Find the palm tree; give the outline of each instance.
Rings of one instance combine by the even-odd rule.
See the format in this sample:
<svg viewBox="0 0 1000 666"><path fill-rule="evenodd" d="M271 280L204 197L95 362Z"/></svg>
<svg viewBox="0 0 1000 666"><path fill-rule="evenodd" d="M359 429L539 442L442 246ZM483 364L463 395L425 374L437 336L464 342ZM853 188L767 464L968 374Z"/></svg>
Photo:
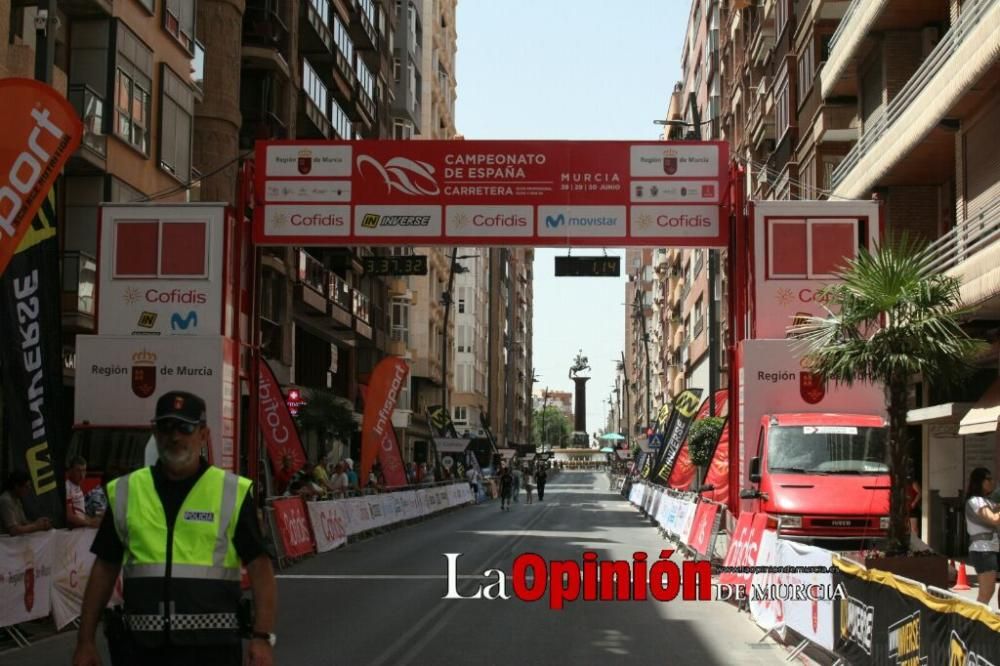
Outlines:
<svg viewBox="0 0 1000 666"><path fill-rule="evenodd" d="M931 270L933 257L926 247L904 236L888 240L871 253L863 249L837 276L841 280L822 289L819 295L829 314L825 317L811 317L806 323L791 330L791 335L800 339L806 362L822 381L830 380L849 386L856 382L871 382L885 386L889 424L890 523L886 552L897 553L909 551L906 486L910 460L907 442L907 384L914 375L935 386L951 385L971 370L971 362L982 343L969 337L959 324L961 314L960 280Z"/></svg>

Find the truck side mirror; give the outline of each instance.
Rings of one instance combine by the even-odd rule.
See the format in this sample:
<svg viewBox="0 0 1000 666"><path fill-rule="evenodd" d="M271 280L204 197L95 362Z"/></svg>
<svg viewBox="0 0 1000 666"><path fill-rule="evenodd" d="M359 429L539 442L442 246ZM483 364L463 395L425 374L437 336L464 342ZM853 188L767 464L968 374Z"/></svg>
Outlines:
<svg viewBox="0 0 1000 666"><path fill-rule="evenodd" d="M753 457L750 462L749 478L751 482L755 483L759 483L761 479L760 468L760 457Z"/></svg>
<svg viewBox="0 0 1000 666"><path fill-rule="evenodd" d="M760 495L759 491L755 489L745 489L740 491L740 498L743 499L749 499L747 500L757 499Z"/></svg>

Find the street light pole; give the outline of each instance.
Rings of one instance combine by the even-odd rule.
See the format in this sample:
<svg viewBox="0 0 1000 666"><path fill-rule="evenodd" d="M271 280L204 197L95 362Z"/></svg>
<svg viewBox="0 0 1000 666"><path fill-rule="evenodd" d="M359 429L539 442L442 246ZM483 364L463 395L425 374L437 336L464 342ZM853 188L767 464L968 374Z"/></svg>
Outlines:
<svg viewBox="0 0 1000 666"><path fill-rule="evenodd" d="M458 247L453 247L451 257L447 289L442 296L444 307L444 319L442 337L442 404L446 413L450 416L449 405L448 368L449 349L448 348L448 328L450 311L452 299L452 293L457 264L457 257Z"/></svg>

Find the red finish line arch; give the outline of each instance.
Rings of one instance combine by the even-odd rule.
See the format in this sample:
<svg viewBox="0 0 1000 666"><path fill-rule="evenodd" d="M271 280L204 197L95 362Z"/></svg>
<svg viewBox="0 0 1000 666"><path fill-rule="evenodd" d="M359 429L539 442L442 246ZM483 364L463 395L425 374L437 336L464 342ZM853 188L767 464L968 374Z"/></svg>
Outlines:
<svg viewBox="0 0 1000 666"><path fill-rule="evenodd" d="M634 246L727 247L729 239L729 159L727 143L714 141L568 141L380 140L376 141L258 141L255 149L254 242L264 245L440 245L564 247L629 247Z"/></svg>

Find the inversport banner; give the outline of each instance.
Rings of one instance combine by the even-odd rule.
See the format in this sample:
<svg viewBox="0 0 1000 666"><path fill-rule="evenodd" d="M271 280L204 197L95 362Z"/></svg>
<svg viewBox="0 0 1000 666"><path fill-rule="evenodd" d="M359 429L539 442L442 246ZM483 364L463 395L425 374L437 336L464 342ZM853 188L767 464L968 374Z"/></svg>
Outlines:
<svg viewBox="0 0 1000 666"><path fill-rule="evenodd" d="M392 422L392 416L400 392L404 387L409 371L408 364L399 356L388 356L378 363L373 370L370 378L365 402L362 425L362 439L360 481L363 486L367 484L370 472L376 459L378 458L387 487L403 486L407 484L402 458Z"/></svg>
<svg viewBox="0 0 1000 666"><path fill-rule="evenodd" d="M943 598L930 594L918 585L901 580L885 572L866 568L839 558L834 558L833 584L840 592L834 602L834 640L836 653L851 662L880 665L899 664L962 664L991 665L1000 664L1000 618L986 607L955 598Z"/></svg>
<svg viewBox="0 0 1000 666"><path fill-rule="evenodd" d="M282 492L295 473L302 469L306 464L306 456L294 421L289 411L280 387L267 361L260 358L258 375L259 379L258 389L259 421L275 478Z"/></svg>
<svg viewBox="0 0 1000 666"><path fill-rule="evenodd" d="M56 192L52 187L31 224L26 225L19 245L0 279L0 357L2 361L2 390L7 427L2 439L12 454L12 468L27 471L31 478L30 494L22 500L28 516L48 516L58 526L64 522L63 483L67 440L62 370L61 291L56 213Z"/></svg>
<svg viewBox="0 0 1000 666"><path fill-rule="evenodd" d="M691 423L701 403L702 388L694 388L685 390L676 397L673 402L669 427L665 433L658 466L654 467L651 478L654 482L665 485L668 480L682 443L685 439Z"/></svg>

